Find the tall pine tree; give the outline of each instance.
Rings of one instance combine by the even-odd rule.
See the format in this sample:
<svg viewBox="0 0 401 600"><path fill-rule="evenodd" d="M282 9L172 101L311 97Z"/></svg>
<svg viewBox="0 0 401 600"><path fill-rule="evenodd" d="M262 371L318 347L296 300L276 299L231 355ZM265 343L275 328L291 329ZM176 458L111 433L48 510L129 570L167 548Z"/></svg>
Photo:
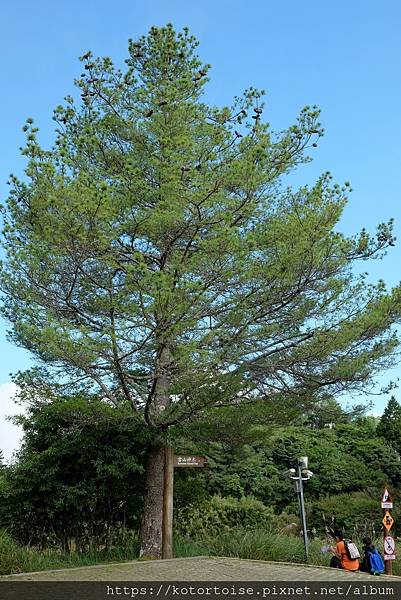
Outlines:
<svg viewBox="0 0 401 600"><path fill-rule="evenodd" d="M401 454L401 406L394 396L391 396L381 418L377 428L377 434L383 437L396 450Z"/></svg>
<svg viewBox="0 0 401 600"><path fill-rule="evenodd" d="M208 407L235 404L244 412L256 396L281 413L288 407L304 410L322 395L367 388L374 374L388 365L399 340L390 328L401 312L400 288L387 292L383 283L368 286L364 276L353 277L352 263L380 256L393 241L391 224L381 224L372 238L364 231L350 239L339 233L337 225L347 200L347 186L333 185L327 172L313 186L292 190L281 186L282 177L305 161L322 134L317 107L306 107L287 130L275 134L264 120L262 93L252 88L223 108L210 107L202 98L210 69L196 56L197 41L185 30L178 35L171 26L151 29L149 35L130 43L126 71L117 70L109 58L95 59L90 52L82 56L83 73L77 82L82 98L69 97L54 113L58 131L53 149L42 149L31 118L26 124L27 142L23 152L28 159L25 179L11 178L11 192L5 208L4 245L6 255L0 282L5 295L4 312L12 324L12 340L34 353L39 367L18 377L19 387L56 392L61 388L100 393L108 403L127 403L154 433L154 446L147 464L147 489L142 530L142 555L160 557L162 532L163 450L170 426L201 414Z"/></svg>

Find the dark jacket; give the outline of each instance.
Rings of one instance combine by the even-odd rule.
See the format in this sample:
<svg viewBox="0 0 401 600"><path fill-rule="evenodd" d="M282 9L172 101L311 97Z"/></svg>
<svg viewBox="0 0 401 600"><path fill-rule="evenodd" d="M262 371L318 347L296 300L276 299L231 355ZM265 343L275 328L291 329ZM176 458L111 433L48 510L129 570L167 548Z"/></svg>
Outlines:
<svg viewBox="0 0 401 600"><path fill-rule="evenodd" d="M364 545L363 548L363 558L360 565L360 570L364 572L370 573L371 571L371 566L370 562L369 553L373 552L375 550L375 546L372 544L368 545Z"/></svg>

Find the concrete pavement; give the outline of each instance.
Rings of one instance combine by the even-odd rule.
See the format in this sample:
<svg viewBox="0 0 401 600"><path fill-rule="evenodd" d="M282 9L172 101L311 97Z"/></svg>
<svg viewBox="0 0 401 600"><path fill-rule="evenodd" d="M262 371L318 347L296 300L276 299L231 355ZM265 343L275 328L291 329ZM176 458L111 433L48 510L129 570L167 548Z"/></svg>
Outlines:
<svg viewBox="0 0 401 600"><path fill-rule="evenodd" d="M401 577L392 577L384 575L377 577L361 573L354 573L326 567L308 566L289 563L282 563L219 557L193 557L166 560L144 561L134 561L126 563L103 564L90 567L85 567L2 576L0 580L7 581L136 581L293 581L341 581L358 582L401 581Z"/></svg>

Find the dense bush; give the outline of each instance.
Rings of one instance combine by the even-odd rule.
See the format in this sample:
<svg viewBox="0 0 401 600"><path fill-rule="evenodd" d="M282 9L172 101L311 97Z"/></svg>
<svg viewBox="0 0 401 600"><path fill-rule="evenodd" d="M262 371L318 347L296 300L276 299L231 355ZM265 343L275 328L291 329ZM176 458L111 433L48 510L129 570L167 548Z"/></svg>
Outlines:
<svg viewBox="0 0 401 600"><path fill-rule="evenodd" d="M310 527L314 526L321 529L322 523L330 527L338 526L343 527L348 534L361 536L365 535L374 536L382 531L382 512L380 508L380 497L366 491L364 492L356 492L349 494L340 494L336 496L329 496L317 500L308 506L308 522ZM392 512L396 522L401 518L401 507L397 506Z"/></svg>
<svg viewBox="0 0 401 600"><path fill-rule="evenodd" d="M288 523L294 520L293 516L285 514L277 516L271 507L266 506L255 498L249 496L240 498L213 496L212 498L199 504L187 506L176 511L174 524L176 532L180 535L194 539L205 539L218 538L224 533L236 529L251 531L260 530L267 532L277 531Z"/></svg>
<svg viewBox="0 0 401 600"><path fill-rule="evenodd" d="M109 406L99 400L88 401L79 397L57 401L33 411L28 417L21 419L25 432L24 442L16 464L4 470L0 477L0 526L5 527L18 542L47 548L52 547L68 551L75 549L85 552L111 548L119 543L127 528L135 528L140 517L143 487L143 468L147 447L140 423L128 417L126 411Z"/></svg>

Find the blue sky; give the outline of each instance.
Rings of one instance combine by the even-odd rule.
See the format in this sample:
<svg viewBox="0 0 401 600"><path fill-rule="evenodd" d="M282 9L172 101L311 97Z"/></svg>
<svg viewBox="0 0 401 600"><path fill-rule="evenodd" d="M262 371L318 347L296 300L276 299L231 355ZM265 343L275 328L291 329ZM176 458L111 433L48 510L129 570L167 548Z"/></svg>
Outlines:
<svg viewBox="0 0 401 600"><path fill-rule="evenodd" d="M217 104L228 103L232 97L251 85L267 89L267 108L265 114L273 129L279 130L291 124L304 104L316 104L321 107L326 136L316 149L314 162L301 168L294 179L298 182L311 182L323 171L330 170L339 184L349 179L354 189L340 227L349 235L364 226L371 231L378 222L395 217L399 243L382 262L368 266L373 281L380 277L392 286L400 280L401 249L401 143L401 86L400 71L401 49L401 4L396 0L383 1L361 0L331 2L288 0L254 0L250 4L233 0L142 0L51 1L32 2L18 0L3 4L0 43L0 59L3 91L0 97L1 136L0 141L0 199L8 193L5 183L10 172L22 173L24 163L17 148L23 143L22 124L31 115L41 130L41 141L52 142L52 110L72 90L73 80L82 70L76 58L90 48L96 55L108 55L121 65L126 56L127 40L146 33L151 26L172 22L177 29L187 24L201 42L199 52L203 60L213 65L207 99ZM9 373L29 366L28 354L6 342L4 323L0 329L0 386L9 391ZM401 368L383 374L382 383L401 374ZM375 409L380 413L387 399L378 396Z"/></svg>

